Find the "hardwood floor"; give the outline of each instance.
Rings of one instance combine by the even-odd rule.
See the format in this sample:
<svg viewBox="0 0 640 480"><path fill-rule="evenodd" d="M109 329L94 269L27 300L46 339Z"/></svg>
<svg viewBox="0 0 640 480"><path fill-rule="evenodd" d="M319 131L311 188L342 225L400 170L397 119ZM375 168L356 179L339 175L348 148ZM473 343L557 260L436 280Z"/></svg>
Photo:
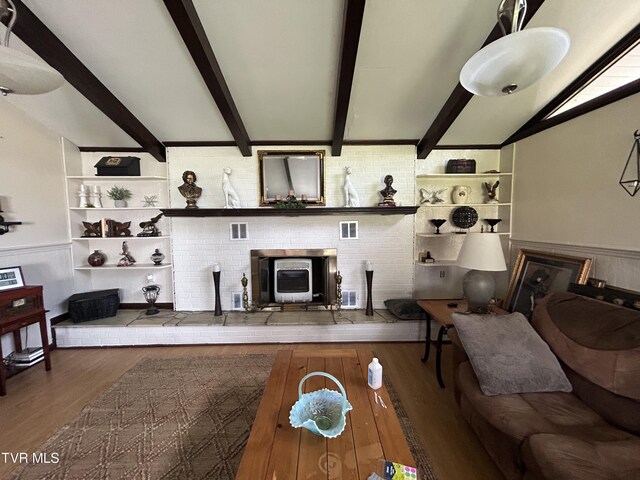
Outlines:
<svg viewBox="0 0 640 480"><path fill-rule="evenodd" d="M98 396L125 372L144 357L175 357L195 355L225 355L255 353L275 353L278 349L359 347L371 349L380 359L384 369L382 373L390 379L419 435L439 480L495 480L504 478L485 452L480 442L460 414L454 400L451 388L440 389L435 378L433 354L426 365L420 362L424 345L417 343L372 343L368 344L306 344L146 347L87 349L60 349L52 352L53 371L45 372L42 363L7 381L8 394L0 399L0 478L5 478L17 466L1 452L37 452L40 445L61 427L76 417L85 405ZM451 382L451 349L445 347L443 366L445 381Z"/></svg>

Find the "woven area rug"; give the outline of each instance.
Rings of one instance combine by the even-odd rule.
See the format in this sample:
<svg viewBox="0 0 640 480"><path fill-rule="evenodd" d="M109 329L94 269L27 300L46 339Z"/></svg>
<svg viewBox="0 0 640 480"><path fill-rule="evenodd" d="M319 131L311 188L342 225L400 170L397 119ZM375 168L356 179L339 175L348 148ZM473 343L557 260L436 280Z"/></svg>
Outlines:
<svg viewBox="0 0 640 480"><path fill-rule="evenodd" d="M65 426L39 448L39 452L58 453L60 460L58 464L24 465L13 473L13 480L43 480L98 479L103 480L208 479L225 480L234 478L274 359L274 355L243 355L234 356L146 359L129 370L101 396L84 408L76 420ZM414 457L422 474L421 479L436 480L427 458L392 387L387 382L387 386Z"/></svg>

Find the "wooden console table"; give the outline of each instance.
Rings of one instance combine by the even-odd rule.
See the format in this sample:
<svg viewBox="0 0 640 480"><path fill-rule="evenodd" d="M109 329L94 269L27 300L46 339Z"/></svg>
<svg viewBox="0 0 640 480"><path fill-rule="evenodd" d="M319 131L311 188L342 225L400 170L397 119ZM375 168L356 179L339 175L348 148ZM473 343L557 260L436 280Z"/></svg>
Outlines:
<svg viewBox="0 0 640 480"><path fill-rule="evenodd" d="M467 305L465 301L460 299L450 299L446 300L420 300L416 303L427 313L427 332L425 342L425 353L422 362L428 361L430 351L431 321L435 320L440 326L436 343L436 376L440 387L444 389L445 385L442 377L441 366L441 357L444 334L453 326L451 315L454 313L459 313L467 311ZM507 314L507 311L495 306L491 306L491 313L496 314ZM455 304L456 306L449 307L448 304Z"/></svg>
<svg viewBox="0 0 640 480"><path fill-rule="evenodd" d="M45 311L43 304L42 286L26 286L0 292L0 336L9 333L13 333L16 353L22 351L22 345L20 333L20 329L39 322L44 357L45 367L47 371L51 370ZM0 341L0 396L6 395L6 380L9 376L2 360L4 357Z"/></svg>

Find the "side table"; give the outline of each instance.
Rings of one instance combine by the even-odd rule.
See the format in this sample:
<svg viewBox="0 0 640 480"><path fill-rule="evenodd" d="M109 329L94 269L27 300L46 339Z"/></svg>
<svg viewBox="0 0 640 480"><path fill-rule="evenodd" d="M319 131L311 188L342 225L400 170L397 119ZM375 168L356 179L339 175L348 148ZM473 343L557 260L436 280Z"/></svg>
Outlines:
<svg viewBox="0 0 640 480"><path fill-rule="evenodd" d="M23 287L0 292L0 336L11 332L14 337L15 349L18 353L23 350L20 336L20 329L35 323L39 323L46 371L51 370L45 310L43 305L42 286L25 286ZM0 342L0 396L6 395L6 380L8 376L4 365L2 361L3 355Z"/></svg>
<svg viewBox="0 0 640 480"><path fill-rule="evenodd" d="M443 300L420 300L416 303L427 313L427 333L425 341L425 353L422 362L426 362L429 357L430 349L431 321L435 320L440 326L436 343L436 375L438 383L441 388L445 388L441 370L441 360L443 340L445 334L449 328L453 327L453 323L451 317L453 313L464 313L467 309L467 303L460 299L447 299ZM491 310L492 314L507 314L507 311L495 306L491 306ZM448 304L458 304L454 307L449 307Z"/></svg>

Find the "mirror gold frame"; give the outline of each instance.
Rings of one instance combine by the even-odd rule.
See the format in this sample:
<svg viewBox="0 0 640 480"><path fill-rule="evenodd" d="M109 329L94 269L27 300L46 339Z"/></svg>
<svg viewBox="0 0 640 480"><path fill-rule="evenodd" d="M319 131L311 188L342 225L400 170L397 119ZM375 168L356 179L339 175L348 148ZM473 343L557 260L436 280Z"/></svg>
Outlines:
<svg viewBox="0 0 640 480"><path fill-rule="evenodd" d="M297 200L301 200L308 204L317 205L325 205L325 150L305 151L277 151L259 150L258 155L260 178L260 206L271 206L284 199L293 192Z"/></svg>

